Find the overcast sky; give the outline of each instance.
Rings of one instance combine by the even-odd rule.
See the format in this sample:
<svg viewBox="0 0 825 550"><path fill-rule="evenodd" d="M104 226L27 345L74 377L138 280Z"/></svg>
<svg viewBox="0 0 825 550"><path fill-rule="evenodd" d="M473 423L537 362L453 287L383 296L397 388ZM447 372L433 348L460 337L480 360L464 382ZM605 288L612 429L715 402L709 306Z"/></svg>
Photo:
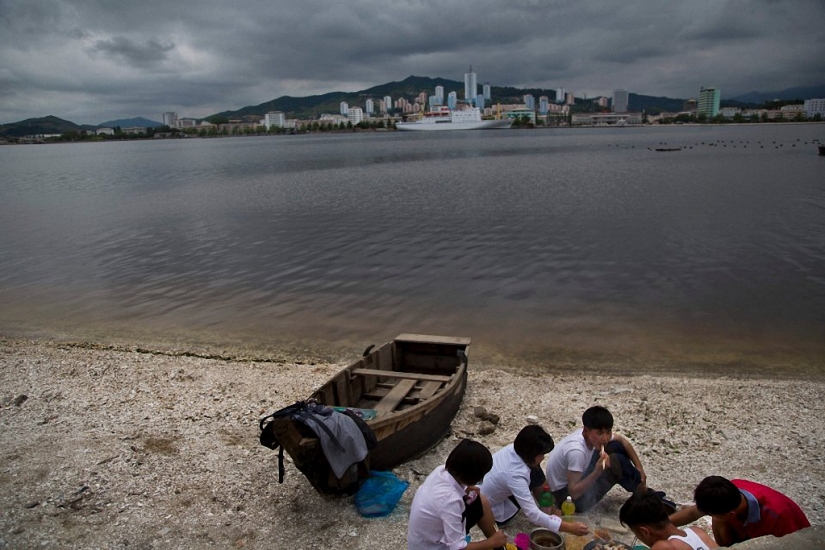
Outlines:
<svg viewBox="0 0 825 550"><path fill-rule="evenodd" d="M175 111L181 116L199 117L265 102L283 95L304 96L336 91L355 91L414 75L461 80L471 64L481 83L527 87L565 88L579 96L610 95L617 87L636 93L683 98L696 96L701 85L719 87L724 98L751 91L778 91L789 87L825 84L825 0L427 0L48 0L0 0L0 124L51 114L83 125L137 116L159 121L164 111Z"/></svg>

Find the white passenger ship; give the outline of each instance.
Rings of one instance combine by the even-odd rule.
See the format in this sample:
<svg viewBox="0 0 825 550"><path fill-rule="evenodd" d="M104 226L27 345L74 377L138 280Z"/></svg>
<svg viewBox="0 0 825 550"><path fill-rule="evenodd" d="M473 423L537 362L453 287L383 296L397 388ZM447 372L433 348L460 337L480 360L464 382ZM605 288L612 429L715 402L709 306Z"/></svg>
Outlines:
<svg viewBox="0 0 825 550"><path fill-rule="evenodd" d="M414 121L397 123L395 129L405 131L468 130L509 128L512 121L506 119L494 120L482 120L480 109L474 107L460 110L450 110L447 106L442 106L437 110L425 113L423 117Z"/></svg>

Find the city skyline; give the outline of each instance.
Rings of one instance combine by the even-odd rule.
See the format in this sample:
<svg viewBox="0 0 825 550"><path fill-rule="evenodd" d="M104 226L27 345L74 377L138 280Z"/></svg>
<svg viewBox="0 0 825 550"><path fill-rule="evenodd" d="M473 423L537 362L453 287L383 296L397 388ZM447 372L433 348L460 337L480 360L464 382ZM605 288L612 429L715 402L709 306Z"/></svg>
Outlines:
<svg viewBox="0 0 825 550"><path fill-rule="evenodd" d="M90 124L126 116L156 119L159 112L174 111L198 118L288 95L300 97L337 91L351 92L418 73L460 81L471 65L480 85L571 90L578 95L611 97L615 89L666 97L696 97L700 86L717 87L729 98L752 91L772 91L825 84L825 67L818 61L824 37L825 4L812 0L694 0L667 6L653 0L627 2L609 9L567 0L548 5L530 2L461 1L445 5L430 0L410 5L387 5L370 0L344 5L326 3L248 2L242 8L204 0L195 11L183 1L91 4L77 0L0 0L0 27L5 35L0 50L0 124L49 115Z"/></svg>

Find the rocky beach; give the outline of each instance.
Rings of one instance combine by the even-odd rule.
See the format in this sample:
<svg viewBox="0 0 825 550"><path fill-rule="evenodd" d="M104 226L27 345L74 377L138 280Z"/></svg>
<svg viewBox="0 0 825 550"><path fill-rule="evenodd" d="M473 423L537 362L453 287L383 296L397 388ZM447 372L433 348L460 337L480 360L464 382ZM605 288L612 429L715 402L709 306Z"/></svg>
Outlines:
<svg viewBox="0 0 825 550"><path fill-rule="evenodd" d="M462 406L452 426L452 435L424 456L397 468L394 473L412 484L389 517L367 520L358 514L351 499L320 496L289 461L284 484L277 484L277 454L258 443L258 418L304 397L349 361L314 362L305 357L287 355L266 361L208 357L148 349L12 339L0 341L0 548L269 548L324 549L405 548L407 518L414 491L433 468L442 463L459 438L471 436L494 451L509 443L532 415L558 441L579 425L582 411L593 403L608 406L616 419L615 430L630 439L643 459L650 487L665 490L676 503L690 503L693 487L707 474L749 479L775 487L797 501L815 527L825 520L825 424L825 378L821 375L787 378L749 375L601 374L590 372L586 363L560 374L514 369L505 364L476 364L470 354L469 384ZM617 524L617 512L626 495L616 487L590 515L590 521L618 529L617 539L632 542ZM494 426L476 416L479 406L500 418ZM530 530L518 521L507 530Z"/></svg>

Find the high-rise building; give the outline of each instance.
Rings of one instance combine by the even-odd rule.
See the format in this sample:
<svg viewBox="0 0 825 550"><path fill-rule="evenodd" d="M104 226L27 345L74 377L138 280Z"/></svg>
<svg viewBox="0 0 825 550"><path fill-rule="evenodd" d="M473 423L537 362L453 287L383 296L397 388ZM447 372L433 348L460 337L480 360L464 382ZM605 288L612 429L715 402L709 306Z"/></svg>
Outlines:
<svg viewBox="0 0 825 550"><path fill-rule="evenodd" d="M533 95L531 94L527 94L523 96L523 101L526 108L530 110L535 110L535 99Z"/></svg>
<svg viewBox="0 0 825 550"><path fill-rule="evenodd" d="M363 121L364 117L362 108L349 108L347 112L347 116L350 122L355 125Z"/></svg>
<svg viewBox="0 0 825 550"><path fill-rule="evenodd" d="M178 118L176 112L165 112L162 116L162 121L164 126L167 126L171 128L175 128Z"/></svg>
<svg viewBox="0 0 825 550"><path fill-rule="evenodd" d="M491 98L491 85L488 83L484 83L483 86L483 96L486 101L489 101Z"/></svg>
<svg viewBox="0 0 825 550"><path fill-rule="evenodd" d="M560 104L565 102L566 92L564 88L557 88L556 91L555 102Z"/></svg>
<svg viewBox="0 0 825 550"><path fill-rule="evenodd" d="M366 101L365 106L365 110L366 114L371 115L374 113L374 103L373 99L369 98Z"/></svg>
<svg viewBox="0 0 825 550"><path fill-rule="evenodd" d="M349 107L347 103L345 102L340 102L340 114L344 116L347 116L348 111Z"/></svg>
<svg viewBox="0 0 825 550"><path fill-rule="evenodd" d="M456 109L457 105L457 93L453 91L448 94L447 103L449 109L454 110Z"/></svg>
<svg viewBox="0 0 825 550"><path fill-rule="evenodd" d="M278 127L282 128L286 126L285 116L283 112L276 111L266 113L264 121L267 130L273 127Z"/></svg>
<svg viewBox="0 0 825 550"><path fill-rule="evenodd" d="M540 114L545 114L548 112L549 108L549 100L548 96L540 96L539 101L539 110Z"/></svg>
<svg viewBox="0 0 825 550"><path fill-rule="evenodd" d="M475 101L475 104L478 108L483 110L485 105L485 102L483 94L477 94Z"/></svg>
<svg viewBox="0 0 825 550"><path fill-rule="evenodd" d="M615 90L613 94L613 100L612 111L616 113L623 113L628 112L629 96L628 91L619 89L621 90Z"/></svg>
<svg viewBox="0 0 825 550"><path fill-rule="evenodd" d="M568 105L574 105L575 103L575 97L573 93L574 92L566 92L565 100L565 104Z"/></svg>
<svg viewBox="0 0 825 550"><path fill-rule="evenodd" d="M477 91L477 76L475 72L474 73L471 66L469 72L464 74L464 80L465 86L464 95L465 101L472 103L475 99L478 94Z"/></svg>
<svg viewBox="0 0 825 550"><path fill-rule="evenodd" d="M821 116L825 116L825 99L821 98L813 98L805 100L803 105L807 118L814 118L818 114Z"/></svg>
<svg viewBox="0 0 825 550"><path fill-rule="evenodd" d="M721 92L718 88L709 88L701 87L697 103L697 114L704 114L709 118L713 118L719 113Z"/></svg>
<svg viewBox="0 0 825 550"><path fill-rule="evenodd" d="M393 103L391 98L392 97L388 95L383 97L383 99L385 107L385 112L387 112L393 108Z"/></svg>
<svg viewBox="0 0 825 550"><path fill-rule="evenodd" d="M444 98L444 87L442 86L436 86L435 89L435 97L438 98L437 101L439 104L443 104Z"/></svg>

